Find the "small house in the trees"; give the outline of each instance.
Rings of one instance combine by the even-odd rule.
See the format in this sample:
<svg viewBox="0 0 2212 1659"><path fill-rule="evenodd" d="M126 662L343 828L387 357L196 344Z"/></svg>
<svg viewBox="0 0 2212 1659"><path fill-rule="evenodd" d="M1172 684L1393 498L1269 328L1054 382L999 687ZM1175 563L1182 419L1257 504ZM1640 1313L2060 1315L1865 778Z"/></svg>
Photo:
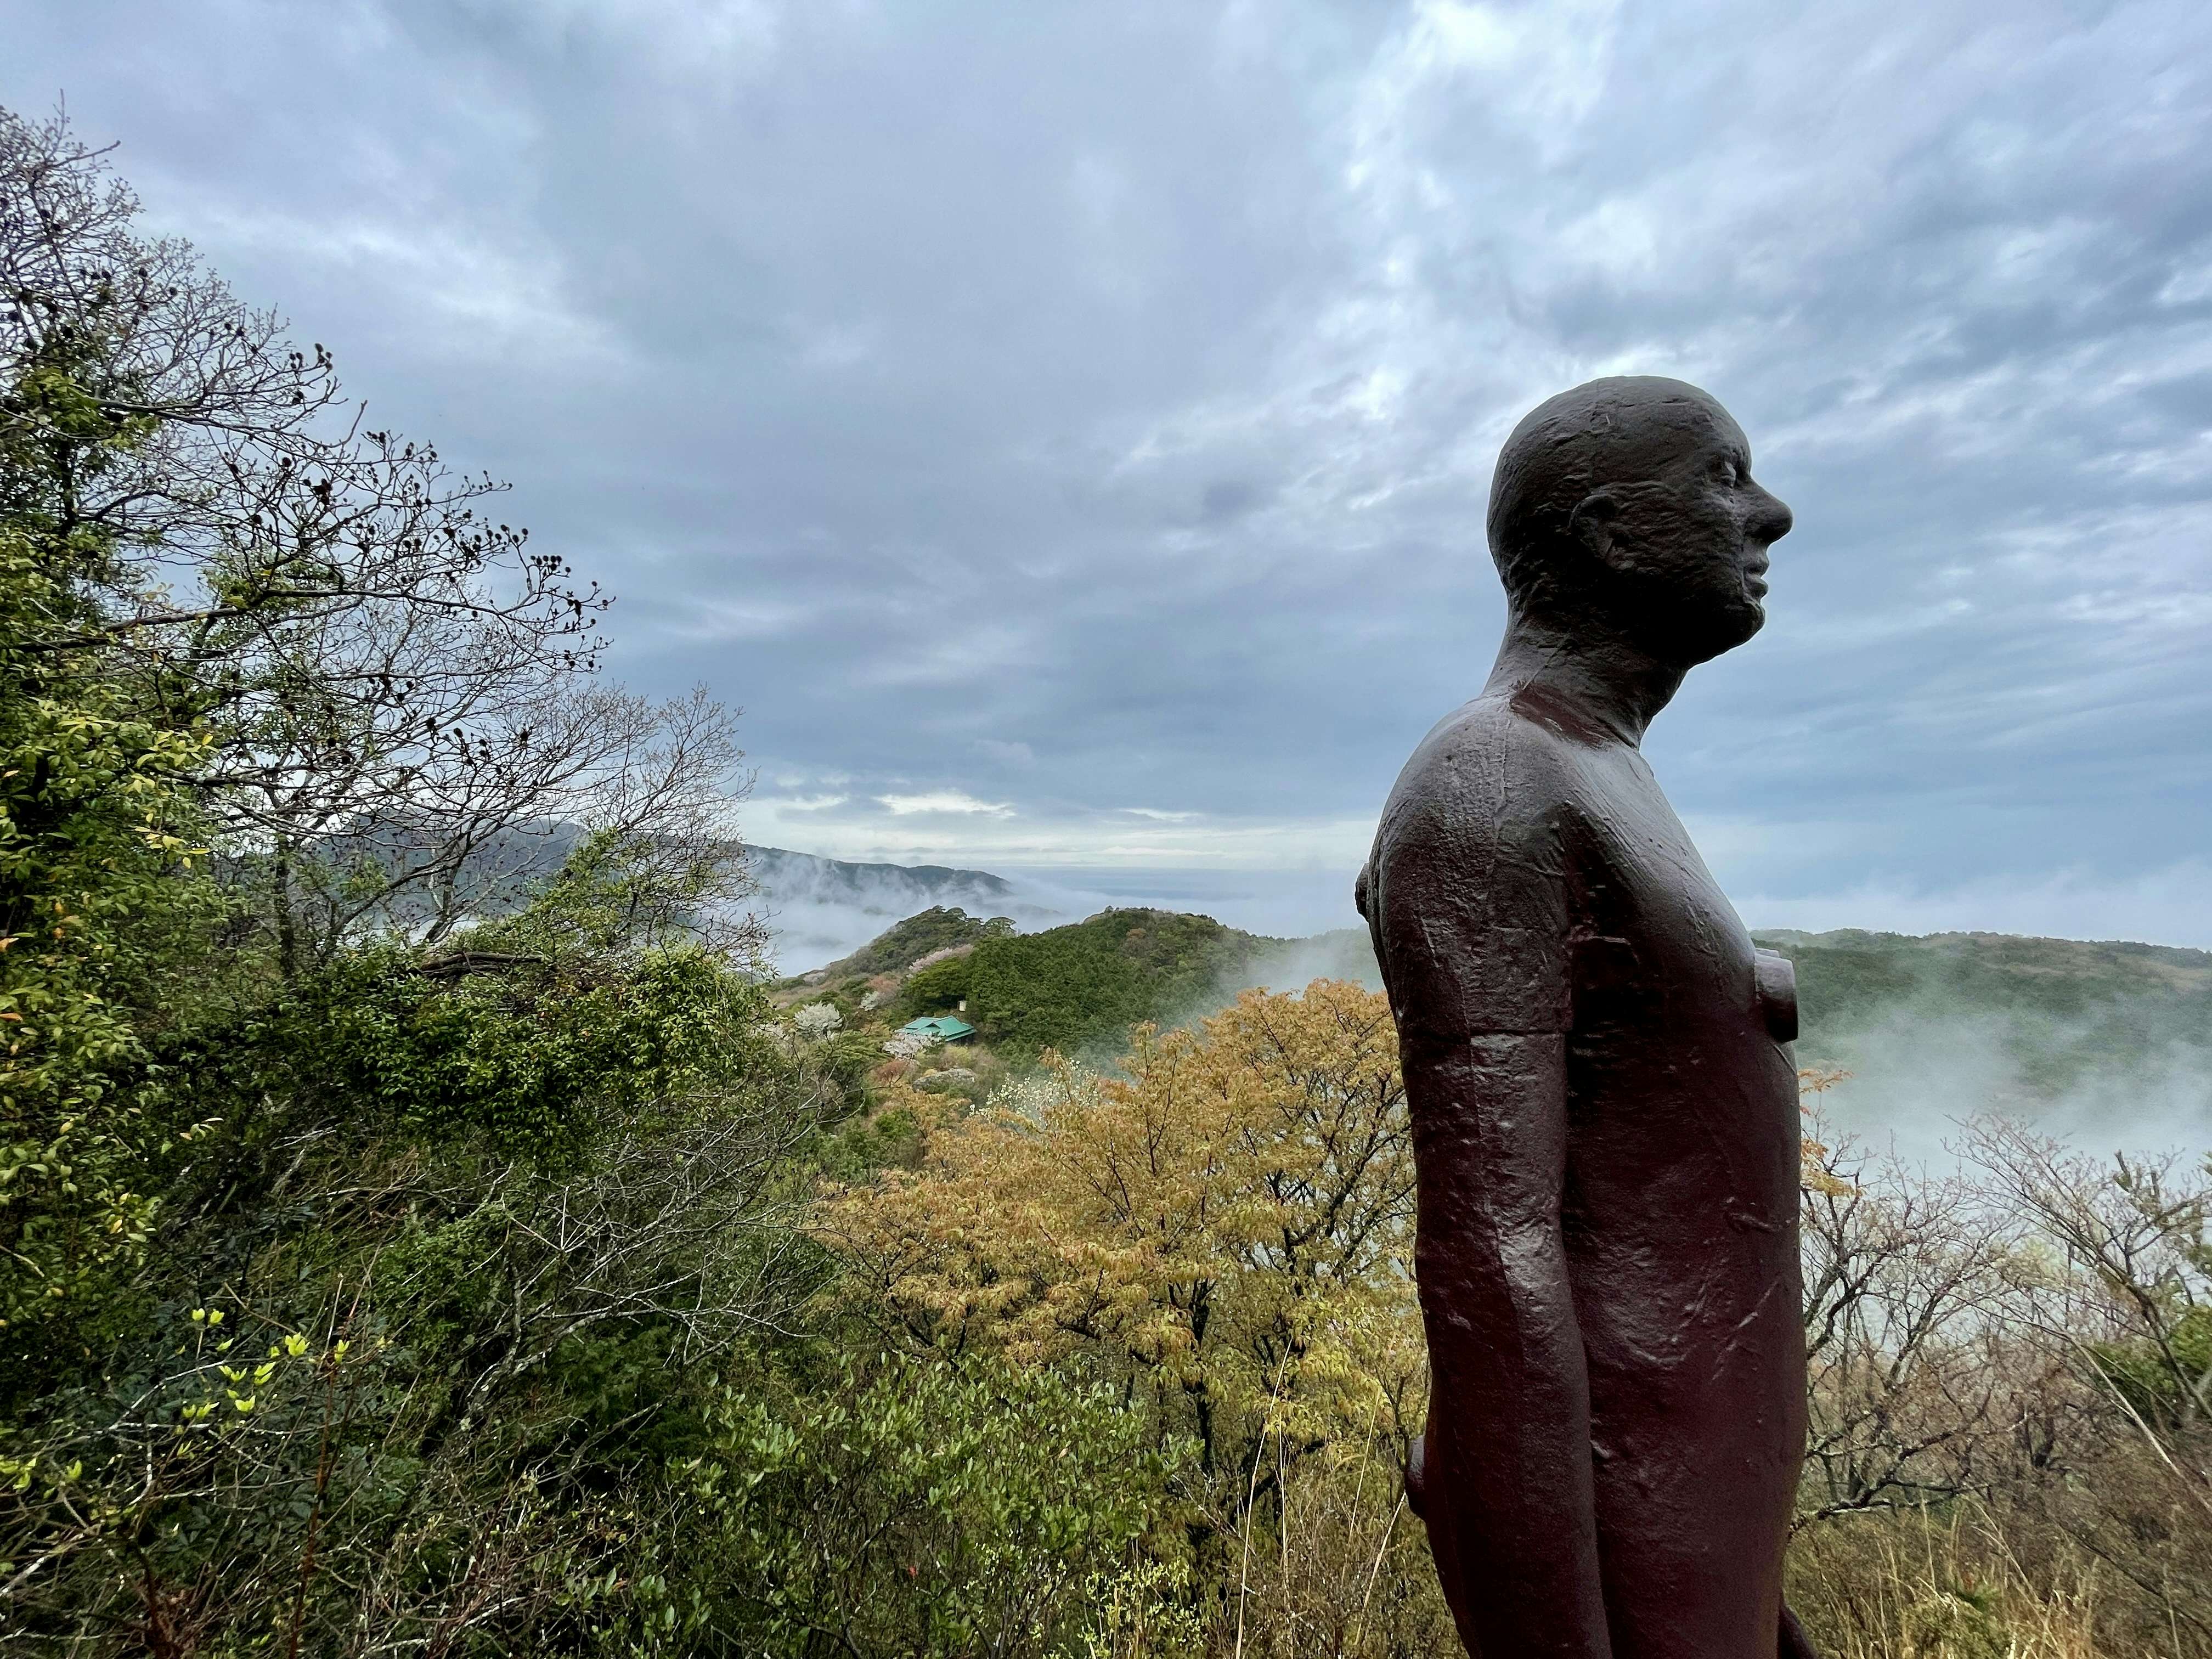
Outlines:
<svg viewBox="0 0 2212 1659"><path fill-rule="evenodd" d="M923 1044L946 1043L967 1041L975 1035L975 1027L951 1014L916 1018L901 1028L898 1035L915 1039Z"/></svg>

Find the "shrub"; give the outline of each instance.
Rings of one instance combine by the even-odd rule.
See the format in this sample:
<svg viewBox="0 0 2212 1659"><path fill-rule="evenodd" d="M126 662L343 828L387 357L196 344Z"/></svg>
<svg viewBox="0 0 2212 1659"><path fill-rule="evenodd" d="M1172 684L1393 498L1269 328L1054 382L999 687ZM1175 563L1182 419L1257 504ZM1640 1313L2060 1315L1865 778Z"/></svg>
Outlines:
<svg viewBox="0 0 2212 1659"><path fill-rule="evenodd" d="M692 1510L680 1546L660 1559L676 1623L752 1653L803 1655L828 1645L861 1658L1080 1653L1104 1606L1172 1627L1174 1577L1137 1571L1173 1552L1182 1509L1175 1486L1190 1450L1180 1443L1158 1443L1150 1425L1109 1388L1077 1386L1051 1373L890 1358L865 1367L844 1364L817 1390L787 1395L731 1383L709 1407L710 1448L684 1470Z"/></svg>

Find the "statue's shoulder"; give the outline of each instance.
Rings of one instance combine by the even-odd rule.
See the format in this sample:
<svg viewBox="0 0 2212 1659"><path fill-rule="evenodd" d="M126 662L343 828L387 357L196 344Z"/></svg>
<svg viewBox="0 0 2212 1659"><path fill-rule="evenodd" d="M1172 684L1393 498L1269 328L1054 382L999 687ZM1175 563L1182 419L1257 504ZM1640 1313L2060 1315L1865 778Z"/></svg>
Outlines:
<svg viewBox="0 0 2212 1659"><path fill-rule="evenodd" d="M1386 820L1398 809L1439 808L1452 817L1471 810L1489 823L1521 820L1549 820L1578 795L1582 780L1582 744L1508 696L1493 694L1478 697L1437 722L1416 749L1397 781Z"/></svg>
<svg viewBox="0 0 2212 1659"><path fill-rule="evenodd" d="M1518 887L1550 891L1560 873L1572 866L1588 792L1588 746L1505 695L1485 695L1454 711L1430 731L1406 764L1382 812L1371 857L1355 883L1355 905L1378 925L1389 910L1429 913L1479 872L1487 891Z"/></svg>

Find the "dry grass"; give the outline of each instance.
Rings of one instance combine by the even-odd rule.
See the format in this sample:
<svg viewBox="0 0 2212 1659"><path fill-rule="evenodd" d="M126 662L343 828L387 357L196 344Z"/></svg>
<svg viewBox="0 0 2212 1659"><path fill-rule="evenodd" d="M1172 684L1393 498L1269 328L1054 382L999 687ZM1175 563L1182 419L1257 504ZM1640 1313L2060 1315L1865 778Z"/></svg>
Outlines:
<svg viewBox="0 0 2212 1659"><path fill-rule="evenodd" d="M1998 1522L1980 1506L1963 1505L1945 1520L1925 1515L1867 1515L1813 1529L1796 1545L1791 1562L1791 1598L1822 1652L1834 1659L2184 1659L2202 1650L2185 1644L2177 1629L2172 1645L2115 1647L2100 1630L2103 1586L2096 1563L2076 1553L2034 1575L2024 1569Z"/></svg>
<svg viewBox="0 0 2212 1659"><path fill-rule="evenodd" d="M1237 1525L1236 1576L1208 1645L1218 1659L1425 1659L1459 1651L1427 1547L1425 1529L1406 1507L1395 1448L1346 1445L1300 1464L1279 1464L1268 1472L1269 1489Z"/></svg>

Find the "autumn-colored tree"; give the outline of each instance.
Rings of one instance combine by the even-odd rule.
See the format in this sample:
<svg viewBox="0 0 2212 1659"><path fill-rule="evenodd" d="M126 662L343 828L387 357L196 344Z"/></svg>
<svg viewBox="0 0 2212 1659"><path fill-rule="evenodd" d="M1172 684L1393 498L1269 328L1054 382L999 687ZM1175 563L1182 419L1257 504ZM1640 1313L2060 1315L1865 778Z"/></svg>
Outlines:
<svg viewBox="0 0 2212 1659"><path fill-rule="evenodd" d="M930 1121L921 1165L831 1196L821 1224L847 1251L872 1303L917 1346L1000 1354L1021 1365L1050 1364L1110 1383L1152 1410L1161 1441L1196 1440L1195 1494L1211 1526L1203 1571L1221 1644L1249 1652L1419 1653L1447 1638L1449 1626L1419 1532L1404 1510L1399 1464L1425 1408L1425 1358L1410 1270L1414 1181L1409 1127L1388 1003L1352 984L1316 981L1301 996L1252 992L1188 1030L1139 1027L1118 1075L1104 1076L1048 1055L1043 1071L965 1118L918 1094L908 1109Z"/></svg>
<svg viewBox="0 0 2212 1659"><path fill-rule="evenodd" d="M1347 984L1316 981L1301 997L1252 992L1191 1030L1138 1030L1121 1077L1105 1077L1054 1058L1036 1081L930 1134L923 1166L833 1199L824 1219L910 1333L942 1347L998 1349L1020 1362L1084 1361L1156 1391L1175 1428L1197 1437L1206 1468L1236 1468L1256 1436L1280 1428L1294 1445L1315 1446L1347 1424L1396 1434L1419 1419L1421 1352L1409 1277L1414 1170L1393 1030L1383 999Z"/></svg>

